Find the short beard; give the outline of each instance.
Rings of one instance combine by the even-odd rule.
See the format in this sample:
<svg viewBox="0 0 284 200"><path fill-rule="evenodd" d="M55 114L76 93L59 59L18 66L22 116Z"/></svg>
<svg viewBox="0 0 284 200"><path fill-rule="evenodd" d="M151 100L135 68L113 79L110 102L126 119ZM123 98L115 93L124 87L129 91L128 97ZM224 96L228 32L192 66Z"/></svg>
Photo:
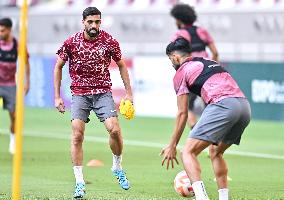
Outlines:
<svg viewBox="0 0 284 200"><path fill-rule="evenodd" d="M91 30L87 31L89 30L85 30L89 37L93 38L97 36L99 32L99 30L93 29L94 30L97 32L93 33L92 34Z"/></svg>
<svg viewBox="0 0 284 200"><path fill-rule="evenodd" d="M175 65L174 63L173 66L176 71L177 70L180 68L180 64Z"/></svg>
<svg viewBox="0 0 284 200"><path fill-rule="evenodd" d="M6 39L7 41L9 37L7 36L8 37L3 36L1 38L0 36L0 40L6 41Z"/></svg>

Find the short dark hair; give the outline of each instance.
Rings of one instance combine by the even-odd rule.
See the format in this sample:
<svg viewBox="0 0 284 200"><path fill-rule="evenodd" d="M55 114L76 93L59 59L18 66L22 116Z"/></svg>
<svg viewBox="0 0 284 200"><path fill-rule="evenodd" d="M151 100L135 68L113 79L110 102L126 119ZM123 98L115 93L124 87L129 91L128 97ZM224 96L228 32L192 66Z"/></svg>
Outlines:
<svg viewBox="0 0 284 200"><path fill-rule="evenodd" d="M183 23L187 25L188 24L192 24L197 20L197 16L195 12L194 8L186 4L177 4L171 9L170 13L175 19L179 20Z"/></svg>
<svg viewBox="0 0 284 200"><path fill-rule="evenodd" d="M101 12L95 7L87 7L83 12L82 14L83 18L84 21L87 17L87 16L94 15L100 15L101 18Z"/></svg>
<svg viewBox="0 0 284 200"><path fill-rule="evenodd" d="M190 54L192 52L191 45L189 41L182 37L180 37L178 38L174 41L168 44L167 48L166 49L166 54L169 55L173 52L176 51L181 52L179 53L183 53Z"/></svg>
<svg viewBox="0 0 284 200"><path fill-rule="evenodd" d="M7 28L11 28L12 26L12 20L9 18L3 18L1 19L0 20L0 25L6 27Z"/></svg>

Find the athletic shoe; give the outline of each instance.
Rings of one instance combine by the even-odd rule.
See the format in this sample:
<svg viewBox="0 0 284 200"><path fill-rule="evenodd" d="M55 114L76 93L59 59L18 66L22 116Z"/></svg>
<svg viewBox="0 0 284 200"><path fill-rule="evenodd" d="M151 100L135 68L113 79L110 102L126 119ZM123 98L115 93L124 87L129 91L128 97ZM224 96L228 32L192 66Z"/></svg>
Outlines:
<svg viewBox="0 0 284 200"><path fill-rule="evenodd" d="M86 192L84 191L86 190L85 187L85 183L77 183L76 182L75 189L73 197L77 199L78 198L83 198Z"/></svg>
<svg viewBox="0 0 284 200"><path fill-rule="evenodd" d="M125 172L122 170L114 170L112 171L114 176L117 178L118 182L122 188L122 189L127 190L130 188L130 183L127 178Z"/></svg>

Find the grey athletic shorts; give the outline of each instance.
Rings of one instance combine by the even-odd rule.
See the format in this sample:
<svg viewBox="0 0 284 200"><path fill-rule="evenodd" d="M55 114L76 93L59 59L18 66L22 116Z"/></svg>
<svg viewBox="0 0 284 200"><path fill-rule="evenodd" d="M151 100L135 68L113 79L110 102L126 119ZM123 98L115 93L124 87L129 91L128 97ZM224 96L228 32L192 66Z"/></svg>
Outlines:
<svg viewBox="0 0 284 200"><path fill-rule="evenodd" d="M87 123L89 122L89 119L90 111L93 110L100 121L103 122L108 118L113 117L117 117L117 113L111 91L106 93L99 94L80 96L74 95L72 96L71 107L71 120L75 119L79 119Z"/></svg>
<svg viewBox="0 0 284 200"><path fill-rule="evenodd" d="M214 144L218 144L222 142L226 144L235 144L239 145L243 131L246 128L250 121L251 115L251 111L249 103L246 98L227 98L215 103L207 105L201 116L199 120L192 130L189 137L192 138L208 141Z"/></svg>
<svg viewBox="0 0 284 200"><path fill-rule="evenodd" d="M0 86L0 97L4 98L3 99L3 107L11 112L13 112L15 111L16 95L16 86Z"/></svg>

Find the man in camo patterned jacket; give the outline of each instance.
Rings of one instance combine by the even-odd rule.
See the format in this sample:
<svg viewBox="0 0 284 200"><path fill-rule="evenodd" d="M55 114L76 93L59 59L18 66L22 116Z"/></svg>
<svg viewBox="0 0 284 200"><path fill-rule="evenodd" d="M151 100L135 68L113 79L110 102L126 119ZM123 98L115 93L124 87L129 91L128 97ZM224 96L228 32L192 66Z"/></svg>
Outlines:
<svg viewBox="0 0 284 200"><path fill-rule="evenodd" d="M84 137L85 123L89 123L89 114L92 109L101 122L103 122L109 134L109 144L113 154L113 165L111 169L113 174L118 180L121 187L127 191L130 187L129 182L121 165L122 157L123 141L111 89L111 81L108 67L113 59L119 67L120 74L124 84L126 92L124 99L133 101L132 93L128 71L124 61L123 61L119 44L110 34L100 29L101 21L101 12L95 7L88 7L83 12L83 18L82 22L84 26L84 30L76 33L67 39L57 52L58 56L54 71L55 106L61 114L65 112L64 102L60 96L60 90L62 74L62 68L67 61L69 61L69 71L72 82L70 87L72 92L71 115L72 132L71 147L71 156L76 183L75 187L74 198L82 198L85 194L85 184L82 171L83 153L82 145Z"/></svg>

